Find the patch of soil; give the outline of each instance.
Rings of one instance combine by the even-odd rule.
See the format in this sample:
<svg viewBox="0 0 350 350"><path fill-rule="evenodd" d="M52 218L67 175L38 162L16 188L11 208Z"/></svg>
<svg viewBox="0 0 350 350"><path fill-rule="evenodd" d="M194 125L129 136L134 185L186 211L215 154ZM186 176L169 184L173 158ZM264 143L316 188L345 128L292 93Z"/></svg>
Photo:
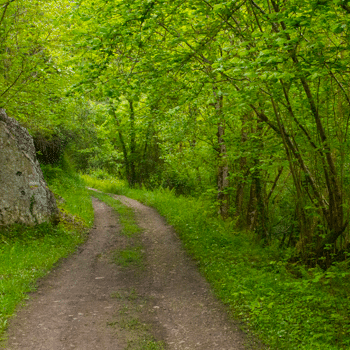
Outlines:
<svg viewBox="0 0 350 350"><path fill-rule="evenodd" d="M131 238L121 235L115 211L97 199L93 199L95 214L95 225L91 232L88 240L78 253L67 259L46 278L41 281L37 292L32 295L26 307L22 308L10 324L6 350L64 350L68 349L91 350L95 349L176 350L244 350L247 338L229 318L222 304L215 299L208 284L200 274L194 262L188 257L174 231L156 211L124 196L114 196L124 204L134 209L137 222L144 232ZM112 262L116 252L139 246L142 251L142 263L119 266Z"/></svg>

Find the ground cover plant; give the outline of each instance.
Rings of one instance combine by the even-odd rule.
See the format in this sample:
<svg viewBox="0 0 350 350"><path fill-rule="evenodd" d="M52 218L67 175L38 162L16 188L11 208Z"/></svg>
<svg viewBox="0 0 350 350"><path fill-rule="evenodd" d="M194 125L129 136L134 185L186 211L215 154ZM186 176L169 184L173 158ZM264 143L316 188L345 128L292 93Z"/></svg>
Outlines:
<svg viewBox="0 0 350 350"><path fill-rule="evenodd" d="M348 296L350 289L348 263L336 264L325 272L319 268L310 269L289 263L290 251L272 245L264 248L250 233L234 231L232 222L224 222L216 216L208 202L195 198L176 196L169 190L146 191L121 187L115 192L125 194L157 209L175 227L188 251L198 262L201 270L213 287L217 296L228 306L232 315L242 321L244 329L257 335L272 348L281 349L325 350L348 349L350 345L350 300ZM88 185L92 184L101 190L108 187L105 180L92 179L85 175L85 180Z"/></svg>
<svg viewBox="0 0 350 350"><path fill-rule="evenodd" d="M93 220L93 210L91 202L89 192L85 187L85 183L75 171L70 160L64 157L57 166L47 165L42 166L44 176L51 190L56 196L58 207L67 212L78 220L82 220L84 225L91 227Z"/></svg>
<svg viewBox="0 0 350 350"><path fill-rule="evenodd" d="M46 167L44 171L50 187L60 200L58 204L62 212L61 223L57 226L47 223L31 227L20 225L14 225L0 230L0 339L2 338L9 319L15 312L19 304L28 297L28 293L36 290L36 281L48 273L60 259L73 252L79 244L83 242L86 236L86 230L93 223L93 212L90 197L81 179L72 171L68 172L60 167Z"/></svg>

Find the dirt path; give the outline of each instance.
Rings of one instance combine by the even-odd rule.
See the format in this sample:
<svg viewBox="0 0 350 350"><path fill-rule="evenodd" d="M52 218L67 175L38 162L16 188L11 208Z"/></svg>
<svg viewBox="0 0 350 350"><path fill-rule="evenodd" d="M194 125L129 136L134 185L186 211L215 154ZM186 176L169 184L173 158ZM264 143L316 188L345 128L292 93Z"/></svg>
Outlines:
<svg viewBox="0 0 350 350"><path fill-rule="evenodd" d="M107 350L112 349L159 350L163 349L176 350L244 350L245 337L228 318L222 306L213 296L208 285L198 272L195 263L187 257L174 231L155 210L145 206L134 200L121 196L116 196L121 202L135 210L137 222L144 231L139 238L142 245L143 261L142 265L123 267L112 263L112 257L115 252L128 246L127 238L119 233L117 218L111 208L95 199L93 201L95 212L95 224L88 241L77 254L66 260L45 279L41 283L38 292L34 294L26 307L22 309L10 325L7 350L57 350L74 349L85 350L96 349Z"/></svg>

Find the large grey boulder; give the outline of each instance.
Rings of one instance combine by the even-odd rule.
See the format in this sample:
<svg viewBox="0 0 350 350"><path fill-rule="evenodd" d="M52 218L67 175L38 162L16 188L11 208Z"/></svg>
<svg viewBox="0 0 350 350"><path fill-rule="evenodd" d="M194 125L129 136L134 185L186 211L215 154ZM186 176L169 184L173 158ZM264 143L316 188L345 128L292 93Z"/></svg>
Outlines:
<svg viewBox="0 0 350 350"><path fill-rule="evenodd" d="M31 136L25 128L20 126L16 120L8 117L3 109L0 109L0 225L9 225L15 223L21 223L29 225L38 224L47 221L56 221L58 217L58 210L55 199L52 193L48 188L43 176L40 166L36 158L35 147Z"/></svg>

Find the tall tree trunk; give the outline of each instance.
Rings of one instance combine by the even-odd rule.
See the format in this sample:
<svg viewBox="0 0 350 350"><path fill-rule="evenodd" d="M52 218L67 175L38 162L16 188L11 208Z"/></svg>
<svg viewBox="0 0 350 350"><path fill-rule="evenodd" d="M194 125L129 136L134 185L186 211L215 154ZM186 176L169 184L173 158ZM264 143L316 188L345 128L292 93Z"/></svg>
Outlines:
<svg viewBox="0 0 350 350"><path fill-rule="evenodd" d="M229 210L230 206L229 201L229 195L228 191L229 183L229 169L227 155L227 151L226 144L224 139L225 135L225 124L224 119L222 114L223 102L223 95L218 95L216 86L214 87L213 92L216 99L215 107L216 113L218 120L217 128L218 128L217 136L218 140L218 162L217 185L217 200L219 204L219 213L223 219L227 219L229 215Z"/></svg>
<svg viewBox="0 0 350 350"><path fill-rule="evenodd" d="M129 99L130 115L130 177L129 186L134 187L136 183L136 174L135 170L136 154L136 142L135 121L135 114L134 110L133 101Z"/></svg>
<svg viewBox="0 0 350 350"><path fill-rule="evenodd" d="M264 193L265 192L262 184L261 177L261 172L259 168L259 160L255 158L254 163L255 163L253 175L253 180L255 185L256 203L257 219L256 226L255 230L257 234L259 240L262 240L266 245L269 241L268 218L266 204Z"/></svg>
<svg viewBox="0 0 350 350"><path fill-rule="evenodd" d="M120 128L120 124L115 111L115 109L111 104L111 109L110 109L114 117L118 127L118 135L119 139L122 149L124 160L125 169L126 177L128 181L129 184L130 182L130 169L129 158L126 146L123 135Z"/></svg>
<svg viewBox="0 0 350 350"><path fill-rule="evenodd" d="M253 140L253 148L255 151L255 155L253 152L253 160L252 183L253 188L254 186L255 202L256 205L255 210L255 225L254 229L257 234L258 239L263 241L266 245L269 240L268 215L266 205L267 202L266 199L265 187L263 185L262 176L262 172L260 168L260 161L261 153L260 153L264 146L261 138L262 136L262 123L258 119L257 123L256 136Z"/></svg>
<svg viewBox="0 0 350 350"><path fill-rule="evenodd" d="M242 156L244 157L240 157L238 167L238 175L236 181L237 185L236 185L235 208L235 216L237 219L237 227L242 228L246 225L246 221L244 218L244 192L246 185L246 179L248 175L249 171L247 168L247 156ZM241 136L241 145L247 142L247 136L246 125L245 127L247 117L248 116L244 115L241 120L242 121Z"/></svg>
<svg viewBox="0 0 350 350"><path fill-rule="evenodd" d="M218 125L218 133L217 133L219 145L219 157L218 176L218 180L217 184L218 188L218 193L217 197L219 204L219 213L223 219L227 219L229 215L229 196L228 192L229 182L228 175L229 177L229 169L227 159L227 152L226 145L223 138L225 134L225 128L221 121Z"/></svg>

